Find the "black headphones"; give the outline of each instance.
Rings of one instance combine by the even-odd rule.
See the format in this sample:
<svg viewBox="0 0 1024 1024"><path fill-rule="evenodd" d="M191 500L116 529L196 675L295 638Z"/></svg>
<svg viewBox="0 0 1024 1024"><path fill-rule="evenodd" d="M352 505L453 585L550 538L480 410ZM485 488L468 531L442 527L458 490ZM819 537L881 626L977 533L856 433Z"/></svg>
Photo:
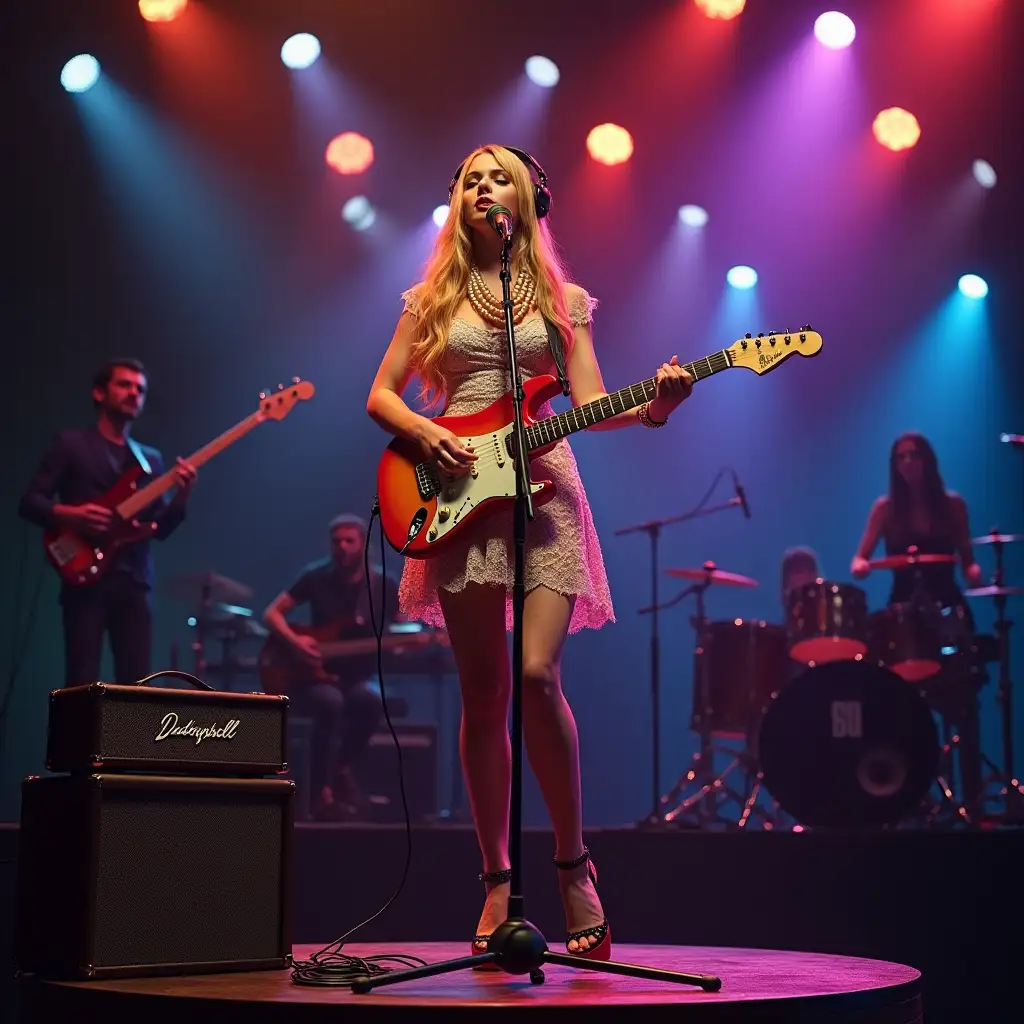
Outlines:
<svg viewBox="0 0 1024 1024"><path fill-rule="evenodd" d="M541 219L547 215L551 207L552 197L547 185L547 177L543 169L531 155L523 150L508 146L504 147L517 157L529 168L533 168L537 173L538 181L534 183L534 196L537 219ZM448 191L448 202L450 202L463 167L461 163L451 180Z"/></svg>

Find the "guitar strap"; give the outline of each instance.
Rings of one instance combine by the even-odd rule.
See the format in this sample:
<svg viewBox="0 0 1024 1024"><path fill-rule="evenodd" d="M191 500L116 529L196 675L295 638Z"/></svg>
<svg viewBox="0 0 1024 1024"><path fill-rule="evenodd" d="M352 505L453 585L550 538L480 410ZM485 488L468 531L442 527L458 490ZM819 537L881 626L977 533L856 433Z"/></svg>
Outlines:
<svg viewBox="0 0 1024 1024"><path fill-rule="evenodd" d="M569 397L571 392L565 368L564 348L561 334L557 326L550 319L544 318L550 351L556 366L558 379L564 396Z"/></svg>
<svg viewBox="0 0 1024 1024"><path fill-rule="evenodd" d="M144 474L151 476L153 471L150 464L145 456L141 446L129 435L126 440L128 447L141 468Z"/></svg>

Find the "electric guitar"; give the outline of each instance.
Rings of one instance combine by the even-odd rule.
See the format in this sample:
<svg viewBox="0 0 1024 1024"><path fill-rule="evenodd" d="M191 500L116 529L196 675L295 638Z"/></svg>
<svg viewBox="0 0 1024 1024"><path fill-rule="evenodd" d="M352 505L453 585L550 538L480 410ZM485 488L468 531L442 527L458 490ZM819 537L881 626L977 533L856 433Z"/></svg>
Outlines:
<svg viewBox="0 0 1024 1024"><path fill-rule="evenodd" d="M290 626L297 634L313 636L317 641L322 657L321 665L314 666L305 660L283 637L273 632L266 640L258 657L259 680L263 692L270 694L285 694L306 682L340 682L340 676L326 670L325 665L333 661L376 653L377 641L375 636L342 639L349 625L345 620L316 627L294 624ZM382 638L382 650L397 655L402 655L431 648L446 649L451 647L447 632L425 629L414 632L385 633Z"/></svg>
<svg viewBox="0 0 1024 1024"><path fill-rule="evenodd" d="M514 428L513 396L510 392L474 415L438 417L433 422L452 431L479 456L468 475L456 478L444 477L432 461L424 461L420 446L407 438L396 438L387 446L378 468L378 494L382 527L390 546L412 558L429 558L462 533L465 526L483 516L509 508L515 499ZM656 381L652 377L586 404L537 421L538 407L562 392L552 376L541 375L524 382L523 420L528 455L543 454L562 438L655 398ZM742 367L764 376L794 354L811 357L821 351L822 337L808 326L795 333L784 332L744 337L728 347L682 367L697 381L728 369ZM555 495L552 481L530 481L534 506L545 503Z"/></svg>
<svg viewBox="0 0 1024 1024"><path fill-rule="evenodd" d="M112 556L120 547L151 537L157 528L157 523L139 521L137 517L177 484L176 470L170 469L140 488L137 483L144 472L138 464L124 473L109 491L89 502L110 509L114 514L111 526L98 541L89 540L66 526L44 531L43 543L46 555L65 583L75 586L89 585L100 579L112 561ZM187 460L197 469L257 426L269 420L282 420L298 402L310 399L314 394L313 384L296 379L286 389L282 384L276 392L260 394L257 410L192 454Z"/></svg>

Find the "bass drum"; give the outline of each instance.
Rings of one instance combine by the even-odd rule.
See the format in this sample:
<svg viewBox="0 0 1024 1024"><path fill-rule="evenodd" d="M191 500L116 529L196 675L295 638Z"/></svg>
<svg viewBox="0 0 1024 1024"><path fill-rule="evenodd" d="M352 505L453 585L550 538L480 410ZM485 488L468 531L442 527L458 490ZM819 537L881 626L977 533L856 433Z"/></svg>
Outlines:
<svg viewBox="0 0 1024 1024"><path fill-rule="evenodd" d="M757 749L765 787L786 811L803 824L814 826L875 826L896 823L919 804L937 775L940 750L937 728L924 697L890 670L860 661L839 661L806 669L768 704L759 729Z"/></svg>

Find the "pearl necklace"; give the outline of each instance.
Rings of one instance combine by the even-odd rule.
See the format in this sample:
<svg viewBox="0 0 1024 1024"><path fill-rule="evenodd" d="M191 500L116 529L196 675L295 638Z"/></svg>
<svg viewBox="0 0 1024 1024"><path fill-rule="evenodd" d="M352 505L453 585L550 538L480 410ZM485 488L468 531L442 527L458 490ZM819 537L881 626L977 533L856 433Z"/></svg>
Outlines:
<svg viewBox="0 0 1024 1024"><path fill-rule="evenodd" d="M470 271L468 290L468 298L473 309L483 320L497 327L504 326L505 320L503 301L494 295L489 289L478 268L474 265ZM521 270L517 276L511 295L513 306L513 323L519 325L535 306L536 283L527 270Z"/></svg>

